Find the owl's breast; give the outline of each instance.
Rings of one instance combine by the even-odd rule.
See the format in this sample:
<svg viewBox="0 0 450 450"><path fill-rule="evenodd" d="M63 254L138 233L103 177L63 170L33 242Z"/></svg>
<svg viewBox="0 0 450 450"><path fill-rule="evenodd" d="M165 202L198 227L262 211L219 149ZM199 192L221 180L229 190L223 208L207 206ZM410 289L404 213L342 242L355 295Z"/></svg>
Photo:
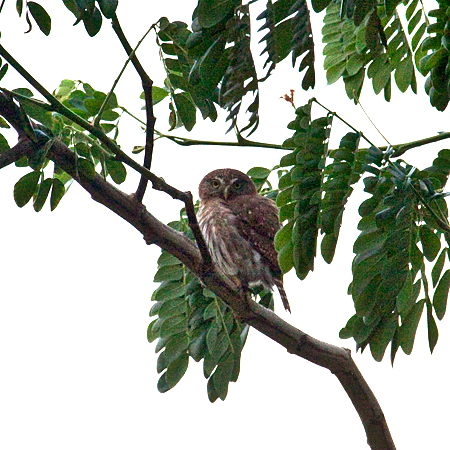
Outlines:
<svg viewBox="0 0 450 450"><path fill-rule="evenodd" d="M236 216L222 201L210 202L206 205L201 205L198 214L198 219L200 228L211 253L213 260L220 270L229 276L235 276L251 285L260 283L269 288L273 283L272 277L268 268L264 263L261 256L252 245L239 231L238 224L239 219Z"/></svg>

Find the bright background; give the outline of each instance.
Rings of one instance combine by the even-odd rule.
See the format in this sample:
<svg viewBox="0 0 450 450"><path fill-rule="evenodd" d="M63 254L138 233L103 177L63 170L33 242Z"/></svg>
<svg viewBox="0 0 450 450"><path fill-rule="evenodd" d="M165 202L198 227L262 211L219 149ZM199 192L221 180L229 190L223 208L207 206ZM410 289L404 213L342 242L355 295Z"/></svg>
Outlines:
<svg viewBox="0 0 450 450"><path fill-rule="evenodd" d="M227 401L209 404L201 365L191 361L187 374L173 390L161 395L157 390L156 356L146 337L158 248L146 246L141 236L129 225L94 201L76 183L52 214L48 205L37 215L30 204L19 210L12 196L14 183L30 169L4 168L0 176L0 362L0 449L17 450L34 448L59 449L122 449L175 448L222 449L251 447L266 450L277 448L361 450L367 447L363 426L340 384L330 372L292 355L253 329L243 353L239 381L230 385ZM352 355L380 403L398 449L448 449L449 402L450 398L448 352L450 340L447 317L440 325L440 337L432 357L429 353L425 321L422 317L412 355L407 358L399 349L394 368L390 366L388 351L382 364L374 361L368 352ZM59 2L40 0L54 20L50 37L45 37L36 26L28 35L25 20L19 20L10 1L0 16L1 44L51 92L66 78L82 80L107 93L127 57L107 22L97 37L90 39L81 24L73 28L74 16ZM283 318L316 338L355 350L354 341L341 341L337 334L352 314L352 299L345 293L351 278L352 243L357 235L357 206L363 194L350 201L333 265L329 266L318 258L315 271L302 282L290 275L285 282L293 313L285 314L276 296L277 311ZM273 167L284 152L253 148L181 147L168 141L157 140L152 171L180 189L195 192L202 177L214 168L231 167L246 171L253 166ZM436 113L423 91L423 79L419 79L419 95L402 94L394 87L391 104L374 95L367 79L361 100L368 114L392 144L416 140L448 129L448 112ZM299 73L286 61L278 67L276 75L261 85L261 125L251 139L279 143L292 133L285 127L294 116L291 106L279 98L293 88L297 107L307 102L312 94L301 90ZM133 46L160 16L189 23L196 0L154 2L120 1L118 15L125 33ZM361 110L346 98L341 81L328 87L320 67L322 55L317 47L317 88L313 95L380 145L386 145ZM131 66L116 90L119 103L143 118L140 81ZM149 188L144 200L149 211L164 222L177 219L181 204ZM161 86L164 78L153 37L149 36L137 54L157 86ZM172 134L207 140L234 140L232 133L224 137L223 113L216 123L199 123L190 134L180 129ZM137 124L124 116L118 140L128 154L134 145L144 145L144 133ZM408 162L427 167L445 143L407 152ZM158 131L167 131L168 104L164 101L156 107ZM8 88L30 87L10 68L1 85ZM332 129L331 148L349 130L340 124ZM131 170L122 190L133 193L139 179ZM313 15L315 42L320 43L320 17ZM7 134L11 146L16 142L14 133Z"/></svg>

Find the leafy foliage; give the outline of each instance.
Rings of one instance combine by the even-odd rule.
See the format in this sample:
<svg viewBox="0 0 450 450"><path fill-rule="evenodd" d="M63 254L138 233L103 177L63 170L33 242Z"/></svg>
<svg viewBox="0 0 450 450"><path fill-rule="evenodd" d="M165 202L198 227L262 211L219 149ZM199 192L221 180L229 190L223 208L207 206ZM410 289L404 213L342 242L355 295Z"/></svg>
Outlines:
<svg viewBox="0 0 450 450"><path fill-rule="evenodd" d="M279 254L279 263L284 274L294 267L299 278L303 280L314 267L318 232L318 220L321 196L322 173L327 153L327 145L332 116L324 117L311 121L311 104L296 109L296 118L287 127L295 131L293 137L286 140L283 145L287 147L294 147L293 151L281 159L280 167L290 167L286 174L279 179L279 192L277 198L277 205L280 209L280 219L287 222L277 233L275 240L275 246Z"/></svg>
<svg viewBox="0 0 450 450"><path fill-rule="evenodd" d="M284 146L295 149L281 159L280 166L284 171L279 181L277 201L284 226L276 235L275 244L283 272L287 272L294 267L299 278L303 279L313 269L319 231L323 234L321 252L325 262L332 263L346 203L361 175L365 173L364 188L371 196L360 205L359 212L362 217L358 226L360 233L354 244L355 256L352 267L353 279L349 291L353 298L356 313L341 331L341 338L353 337L362 351L368 344L374 358L380 362L390 342L392 362L399 347L407 354L411 353L418 324L426 304L430 348L432 352L438 337L435 317L441 320L445 313L450 279L450 271L443 272L448 247L441 248L442 235L449 242L448 212L442 191L450 172L450 151L442 149L432 166L420 172L402 160L391 162L393 149L381 150L377 148L358 149L360 133L349 132L342 138L338 149L328 151L327 144L331 128L331 115L311 120L311 103L296 109L296 119L287 127L294 130L293 136L284 142ZM427 275L428 262L434 262L431 272L434 293L431 297ZM424 291L424 298L418 300L420 291Z"/></svg>
<svg viewBox="0 0 450 450"><path fill-rule="evenodd" d="M428 36L423 40L420 46L420 52L425 55L420 59L419 68L423 75L428 75L425 86L425 89L430 98L431 104L440 111L444 111L446 108L450 99L450 95L448 87L449 79L448 71L449 63L450 39L450 30L449 19L447 16L447 9L450 5L446 0L438 1L439 9L428 12L430 16L435 18L436 22L427 27Z"/></svg>
<svg viewBox="0 0 450 450"><path fill-rule="evenodd" d="M70 148L74 151L77 163L77 171L90 178L94 177L97 165L101 166L101 174L105 178L109 175L115 183L121 184L126 179L126 170L123 163L114 159L114 155L95 137L70 120L58 113L52 113L41 107L39 103L33 103L25 99L32 99L33 93L27 89L17 89L13 91L21 101L24 113L36 121L36 126L31 132L37 141L37 149L31 157L23 158L15 163L20 167L30 167L34 170L20 179L16 184L14 190L14 197L18 206L23 207L32 197L34 209L40 212L49 194L51 210L55 209L72 182L72 177L61 169L55 163L51 177L45 177L45 170L49 162L46 154L56 138L60 139ZM89 84L70 80L63 80L55 94L56 98L60 101L69 109L85 120L92 120L97 117L107 97L105 93L93 89ZM105 133L114 133L114 140L117 136L120 114L115 110L119 108L115 94L113 93L105 106L101 115L100 125Z"/></svg>
<svg viewBox="0 0 450 450"><path fill-rule="evenodd" d="M327 263L331 263L334 256L336 246L342 221L343 214L346 203L353 190L352 186L360 179L361 167L361 163L358 159L356 154L360 138L359 133L349 132L342 138L338 149L331 151L328 156L334 160L324 169L324 176L322 186L323 195L321 200L319 221L322 232L324 236L321 242L321 252L322 256Z"/></svg>
<svg viewBox="0 0 450 450"><path fill-rule="evenodd" d="M219 94L219 104L228 111L227 120L231 120L232 124L229 129L237 127L237 116L240 110L243 98L249 93L253 93L254 96L247 110L250 114L248 124L241 131L249 130L249 134L253 133L256 129L259 123L259 101L258 80L254 63L250 47L250 18L248 5L236 9L235 15L227 23L228 37L227 42L231 45L228 57L228 66L223 77Z"/></svg>
<svg viewBox="0 0 450 450"><path fill-rule="evenodd" d="M150 324L148 330L148 342L158 339L155 350L159 354L157 362L157 371L162 374L158 382L158 391L166 392L175 386L186 372L190 358L197 362L203 361L203 372L207 382L208 399L213 402L219 398L225 400L230 382L236 382L239 375L241 354L250 326L241 323L234 316L230 308L210 291L203 287L198 279L193 275L174 257L163 250L158 260L158 270L155 275L154 282L162 283L152 294L153 305L150 312L150 316L158 316ZM173 228L186 233L192 240L192 234L188 226L187 219L182 210L180 220L169 224ZM270 293L259 291L262 304L273 308L273 298Z"/></svg>
<svg viewBox="0 0 450 450"><path fill-rule="evenodd" d="M307 69L302 82L302 89L314 88L315 82L314 59L314 45L309 12L307 4L304 0L279 0L274 3L270 0L267 3L266 10L257 17L257 20L265 20L264 25L260 27L259 31L266 30L267 32L260 42L264 41L266 46L262 54L267 53L267 59L264 66L270 65L264 78L268 78L278 62L283 60L292 52L292 65L295 66L296 60L304 54L303 60L299 66L299 71Z"/></svg>
<svg viewBox="0 0 450 450"><path fill-rule="evenodd" d="M312 120L310 103L296 110L296 118L288 125L294 135L283 143L290 152L280 160L278 187L274 190L267 179L273 171L257 166L248 173L265 195L276 198L283 226L276 236L275 243L283 273L294 269L301 280L313 271L319 237L322 258L328 263L332 263L347 201L361 177L369 197L360 205L359 235L354 244L353 279L349 289L356 312L341 331L341 338L353 338L362 352L368 345L375 360L381 360L390 343L392 362L399 348L410 355L420 319L426 308L429 346L432 352L438 339L437 321L445 316L450 283L448 210L442 193L450 172L450 150L442 150L430 167L420 171L401 160L394 161L394 149L359 148L362 135L353 129L342 138L338 149L328 150L333 113ZM197 108L204 119L217 120L217 106L226 109L231 128L251 134L259 126L259 84L272 74L278 63L291 55L293 67L300 57L299 69L303 90L315 86L314 45L306 0L269 0L260 16L265 74L259 79L251 49L250 12L254 0L243 4L242 0L200 0L193 13L191 31L186 23L161 18L153 27L166 73L164 88L153 87L154 104L169 96L170 129L182 126L189 131L197 124ZM401 92L416 91L416 69L427 78L425 89L433 106L443 112L449 101L449 0L438 0L438 9L428 13L436 21L430 25L423 1L417 0L311 0L314 12L326 11L322 30L327 80L331 85L342 77L348 98L358 101L365 78L371 79L374 92L390 99L393 80ZM156 317L149 328L149 340L157 339L159 390L163 393L176 385L186 372L190 358L203 363L210 401L226 398L229 382L238 380L240 356L249 329L234 318L230 309L197 281L179 261L163 251L155 281L161 284L154 294L151 315ZM31 169L14 184L14 199L20 208L32 201L35 211L40 211L48 199L53 211L69 188L73 178L54 165L51 169L47 155L55 139L60 139L75 152L76 172L92 179L98 171L118 184L126 179L126 169L89 129L73 122L74 116L58 114L52 106L35 100L28 88L13 91L20 104L27 135L36 145L34 154L15 163ZM98 126L115 141L122 110L114 94L109 96L80 81L64 80L53 95L74 115ZM65 5L85 27L91 37L100 31L103 17L114 20L118 0L64 0ZM33 20L44 34L50 34L52 19L38 2L16 0L16 10L32 28ZM190 234L184 214L171 226ZM262 303L273 308L272 295L258 291ZM0 154L10 146L0 134ZM239 113L248 112L248 122L241 127ZM8 71L7 63L0 65L0 80Z"/></svg>
<svg viewBox="0 0 450 450"><path fill-rule="evenodd" d="M354 10L346 10L346 15L342 16L340 7L338 3L334 2L328 6L322 30L325 56L324 68L327 72L327 80L330 84L335 82L342 77L344 81L347 95L351 99L358 100L366 74L368 78L372 79L373 90L377 94L384 90L385 99L389 102L391 94L391 75L393 74L396 83L401 92L405 92L410 86L415 93L417 88L411 49L401 23L395 11L391 9L386 10L383 4L374 9L373 5L365 11L363 5L369 6L372 2L365 2L356 3Z"/></svg>
<svg viewBox="0 0 450 450"><path fill-rule="evenodd" d="M360 233L354 244L355 257L352 266L353 280L350 287L356 313L339 334L343 338L353 337L362 351L368 344L374 358L378 361L382 359L387 346L391 342L391 361L393 362L399 346L407 354L411 353L417 328L424 306L427 305L427 315L430 350L434 348L438 336L433 311L440 320L446 308L439 306L446 304L448 293L448 274L441 275L447 248L443 249L432 270L433 286L437 285L432 302L430 298L426 267L426 260L432 262L439 256L443 231L438 224L449 215L442 194L435 190L444 186L450 172L450 151L442 151L429 169L420 172L403 161L390 162L380 149L371 148L366 153L365 170L374 174L364 178L365 190L372 195L360 205L359 212L362 217L358 226ZM425 297L418 301L421 291Z"/></svg>
<svg viewBox="0 0 450 450"><path fill-rule="evenodd" d="M217 116L215 103L228 110L227 120L232 120L230 129L237 125L237 116L241 108L243 98L250 92L255 95L247 110L250 114L249 122L242 130L254 131L259 124L258 110L259 106L258 83L250 47L250 18L247 6L239 6L239 2L230 1L221 4L221 8L210 8L205 5L209 2L201 2L193 17L192 32L187 29L187 25L181 22L169 23L166 18L160 19L159 44L163 55L163 59L167 74L166 84L172 96L170 121L171 129L182 124L190 131L195 124L195 106L199 108L204 119L208 117L215 122Z"/></svg>

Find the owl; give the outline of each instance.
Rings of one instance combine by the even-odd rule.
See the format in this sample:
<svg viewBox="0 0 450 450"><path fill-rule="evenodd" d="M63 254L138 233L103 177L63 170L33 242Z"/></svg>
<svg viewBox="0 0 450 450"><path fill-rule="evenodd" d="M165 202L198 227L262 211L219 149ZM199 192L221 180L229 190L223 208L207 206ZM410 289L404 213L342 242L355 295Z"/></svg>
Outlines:
<svg viewBox="0 0 450 450"><path fill-rule="evenodd" d="M232 169L218 169L211 172L204 177L199 186L200 205L198 215L198 222L210 251L212 258L219 270L228 276L238 285L245 289L258 285L270 290L275 284L279 291L285 309L290 312L290 306L283 286L282 273L277 260L277 253L274 247L274 237L280 226L277 207L271 199L258 195L256 187L250 177L240 171Z"/></svg>

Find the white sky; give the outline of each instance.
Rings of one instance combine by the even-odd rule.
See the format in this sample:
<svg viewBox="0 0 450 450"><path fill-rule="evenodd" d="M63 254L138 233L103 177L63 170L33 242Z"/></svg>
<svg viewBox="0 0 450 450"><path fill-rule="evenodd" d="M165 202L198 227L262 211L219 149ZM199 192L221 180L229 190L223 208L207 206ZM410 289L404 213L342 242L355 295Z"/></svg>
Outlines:
<svg viewBox="0 0 450 450"><path fill-rule="evenodd" d="M13 184L30 169L3 168L0 178L1 232L0 373L0 449L17 450L34 448L59 449L146 449L163 445L167 448L229 449L251 446L263 450L278 448L359 450L367 447L363 426L337 379L327 371L290 354L253 329L243 353L240 378L230 389L226 401L209 404L201 365L192 361L183 381L165 395L157 392L155 345L146 343L146 331L158 248L146 246L141 236L121 219L94 201L76 184L51 215L48 205L37 215L30 204L19 210L12 199ZM424 317L420 323L413 352L409 358L399 351L392 369L387 355L382 363L376 363L367 351L353 357L380 402L398 449L448 448L449 399L448 317L439 324L440 337L433 355L429 354ZM107 93L125 60L125 54L107 22L98 36L89 39L82 25L72 28L73 16L59 2L40 0L53 19L52 33L48 39L36 27L25 36L26 25L14 12L14 2L7 2L0 19L2 45L51 92L63 78L80 79ZM286 289L294 313L285 314L276 296L278 313L295 326L321 340L354 349L354 341L340 341L338 332L352 314L352 299L346 294L358 217L355 210L361 196L350 203L335 260L330 267L318 259L315 272L301 283L293 276L286 277ZM203 175L218 167L234 167L245 171L255 165L271 167L279 161L281 150L185 147L158 140L152 170L178 188L195 192ZM391 143L407 142L448 130L448 112L437 113L429 104L419 79L419 96L403 95L394 87L391 104L374 95L367 79L361 103ZM251 139L280 143L291 133L286 127L294 111L278 97L296 88L296 105L304 104L313 94L300 91L301 78L286 62L278 68L277 77L262 84L261 126ZM195 1L138 2L121 2L117 15L130 42L134 44L161 15L189 23ZM341 81L327 88L319 63L316 97L380 145L385 145L359 108L347 101ZM130 66L117 90L118 102L142 117L139 80ZM149 210L164 222L176 219L181 204L160 193L149 190L144 200ZM151 36L137 55L159 87L164 78ZM119 141L125 151L144 143L144 133L135 123L124 118ZM223 140L227 126L220 120L198 124L189 135L199 139ZM408 161L425 168L445 143L407 153ZM11 68L0 84L6 88L29 87ZM167 131L167 102L156 108L158 130ZM133 192L139 179L129 171L129 179L120 189ZM342 126L333 128L332 145L349 130ZM316 43L320 42L320 20L314 25ZM16 143L14 134L7 135L11 144ZM178 129L174 134L188 136Z"/></svg>

